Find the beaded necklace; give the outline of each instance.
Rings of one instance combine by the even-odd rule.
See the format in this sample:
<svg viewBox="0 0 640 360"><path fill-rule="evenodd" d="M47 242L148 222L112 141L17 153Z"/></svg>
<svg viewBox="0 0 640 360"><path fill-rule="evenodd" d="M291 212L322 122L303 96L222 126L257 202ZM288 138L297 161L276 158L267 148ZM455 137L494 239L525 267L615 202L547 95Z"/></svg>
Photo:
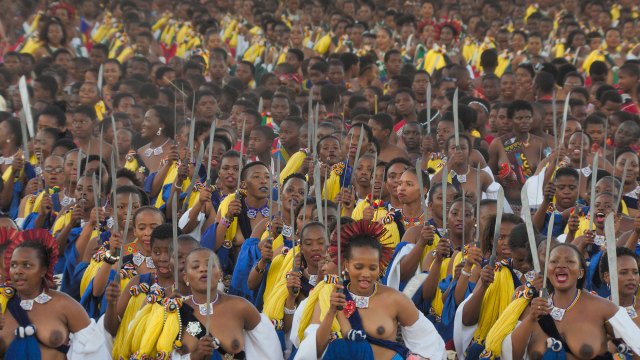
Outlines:
<svg viewBox="0 0 640 360"><path fill-rule="evenodd" d="M577 303L579 299L581 294L581 290L579 289L578 289L574 298L570 305L565 309L560 308L555 306L553 300L553 295L551 298L551 303L553 307L551 313L551 315L555 321L560 321L563 319L565 313L567 312L574 307Z"/></svg>

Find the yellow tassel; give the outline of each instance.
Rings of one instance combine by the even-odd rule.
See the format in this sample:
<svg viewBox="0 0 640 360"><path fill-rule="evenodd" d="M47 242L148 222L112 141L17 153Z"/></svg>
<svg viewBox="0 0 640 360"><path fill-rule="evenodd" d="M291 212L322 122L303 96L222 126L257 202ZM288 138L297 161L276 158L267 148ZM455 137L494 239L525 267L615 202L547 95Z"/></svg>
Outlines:
<svg viewBox="0 0 640 360"><path fill-rule="evenodd" d="M172 311L168 310L166 306L165 307L166 319L160 335L158 338L156 352L161 353L170 354L173 350L173 346L174 342L179 335L180 324L179 309Z"/></svg>
<svg viewBox="0 0 640 360"><path fill-rule="evenodd" d="M321 321L326 315L330 306L330 298L334 288L334 284L329 284L323 281L316 285L316 286L310 293L303 311L301 317L298 333L298 339L303 340L304 338L304 332L311 322L316 305L320 304L321 315L320 317ZM332 325L332 331L336 333L340 334L340 326L338 321L334 318Z"/></svg>
<svg viewBox="0 0 640 360"><path fill-rule="evenodd" d="M274 290L277 283L280 278L281 272L291 268L291 263L286 261L285 260L286 256L279 254L273 258L267 276L263 298L265 304L268 302L272 291ZM293 252L289 252L288 255L291 253ZM289 266L287 267L287 262Z"/></svg>
<svg viewBox="0 0 640 360"><path fill-rule="evenodd" d="M235 19L233 19L225 29L223 36L224 40L229 40L232 36L236 30L237 24L238 26L238 21Z"/></svg>
<svg viewBox="0 0 640 360"><path fill-rule="evenodd" d="M163 14L161 18L156 21L152 27L152 32L155 32L161 28L163 28L168 22L171 15L172 14L167 12Z"/></svg>
<svg viewBox="0 0 640 360"><path fill-rule="evenodd" d="M316 52L322 55L326 54L330 47L332 40L332 38L331 33L328 33L318 40L313 48Z"/></svg>
<svg viewBox="0 0 640 360"><path fill-rule="evenodd" d="M165 312L164 306L156 303L151 305L151 310L147 318L146 323L142 324L140 328L136 330L136 334L133 335L137 337L137 332L142 330L143 334L139 347L135 347L139 350L140 356L155 356L158 340L163 328Z"/></svg>
<svg viewBox="0 0 640 360"><path fill-rule="evenodd" d="M98 262L92 259L91 259L90 263L85 271L81 280L80 288L80 292L81 296L84 294L89 284L94 278L102 265L102 262Z"/></svg>
<svg viewBox="0 0 640 360"><path fill-rule="evenodd" d="M304 160L306 159L307 155L305 151L298 151L291 156L284 167L281 172L280 181L280 185L282 185L283 181L289 176L294 173L297 173L301 167Z"/></svg>
<svg viewBox="0 0 640 360"><path fill-rule="evenodd" d="M529 304L529 300L524 297L517 298L509 304L501 314L494 325L486 336L485 349L492 354L496 358L500 357L502 348L502 343L507 336L514 330L521 315Z"/></svg>
<svg viewBox="0 0 640 360"><path fill-rule="evenodd" d="M221 217L225 217L228 211L228 207L231 201L235 199L235 193L231 193L219 204L219 212ZM225 234L225 240L231 241L234 239L238 226L238 222L236 217L234 217L231 224L227 230ZM273 267L273 261L271 265Z"/></svg>
<svg viewBox="0 0 640 360"><path fill-rule="evenodd" d="M511 302L514 291L513 279L510 271L506 266L502 266L499 270L495 272L494 278L494 282L488 287L483 299L481 311L478 321L478 326L474 335L476 342L482 344L491 328L496 322L500 315Z"/></svg>
<svg viewBox="0 0 640 360"><path fill-rule="evenodd" d="M341 189L341 178L335 171L331 171L331 172L325 184L322 194L322 199L327 199L333 201L340 191Z"/></svg>
<svg viewBox="0 0 640 360"><path fill-rule="evenodd" d="M168 170L162 185L162 189L158 197L154 206L158 208L162 207L165 203L163 199L163 197L165 190L165 186L173 183L177 175L177 167L176 162L173 162L173 163Z"/></svg>
<svg viewBox="0 0 640 360"><path fill-rule="evenodd" d="M128 332L130 324L136 316L140 314L141 310L140 310L145 301L146 294L139 294L131 297L126 309L114 340L113 353L113 359L119 359L121 355L126 358L128 358L128 354L124 354L130 348L131 338L126 337ZM124 290L128 292L128 289Z"/></svg>

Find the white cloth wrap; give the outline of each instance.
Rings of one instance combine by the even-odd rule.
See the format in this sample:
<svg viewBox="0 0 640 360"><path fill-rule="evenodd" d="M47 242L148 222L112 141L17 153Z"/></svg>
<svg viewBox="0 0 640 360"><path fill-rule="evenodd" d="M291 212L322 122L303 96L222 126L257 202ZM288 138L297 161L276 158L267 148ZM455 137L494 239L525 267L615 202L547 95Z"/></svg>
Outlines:
<svg viewBox="0 0 640 360"><path fill-rule="evenodd" d="M408 244L403 246L393 259L392 263L389 266L389 272L387 277L387 281L385 285L393 288L400 291L401 274L400 263L403 258L407 256L416 245L414 244ZM419 267L416 267L415 274L419 274Z"/></svg>
<svg viewBox="0 0 640 360"><path fill-rule="evenodd" d="M409 326L401 326L401 332L405 345L411 352L432 360L441 359L446 359L446 354L445 343L433 325L421 312L416 310L419 316L416 322Z"/></svg>
<svg viewBox="0 0 640 360"><path fill-rule="evenodd" d="M260 313L261 320L257 326L252 330L244 331L244 351L247 359L283 360L283 355L280 346L280 342L273 326L266 315ZM181 355L176 351L174 350L171 356L171 360L190 360L190 354Z"/></svg>
<svg viewBox="0 0 640 360"><path fill-rule="evenodd" d="M419 316L414 324L401 327L401 332L405 346L413 353L432 360L439 360L446 359L446 352L444 342L431 322L420 312L416 310ZM319 325L317 324L310 324L305 331L305 338L301 343L294 360L304 360L321 359L317 356L316 339L316 335Z"/></svg>
<svg viewBox="0 0 640 360"><path fill-rule="evenodd" d="M477 327L477 324L470 326L465 326L462 321L462 317L465 306L471 295L470 295L457 308L454 320L454 343L457 354L459 360L465 360L465 353L468 346L472 340Z"/></svg>
<svg viewBox="0 0 640 360"><path fill-rule="evenodd" d="M70 347L67 355L67 359L74 360L88 359L97 360L109 360L112 358L106 338L104 329L104 326L99 327L92 318L90 324L86 327L77 332L70 334Z"/></svg>
<svg viewBox="0 0 640 360"><path fill-rule="evenodd" d="M607 320L613 329L615 338L622 339L625 343L636 355L640 355L640 329L632 320L624 308L620 307L613 317Z"/></svg>

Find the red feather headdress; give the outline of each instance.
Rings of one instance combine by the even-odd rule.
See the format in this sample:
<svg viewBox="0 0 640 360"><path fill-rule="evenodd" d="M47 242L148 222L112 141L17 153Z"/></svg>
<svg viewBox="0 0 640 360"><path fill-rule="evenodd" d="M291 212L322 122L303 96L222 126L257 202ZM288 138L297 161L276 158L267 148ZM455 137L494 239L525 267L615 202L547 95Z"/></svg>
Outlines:
<svg viewBox="0 0 640 360"><path fill-rule="evenodd" d="M360 220L341 226L340 242L342 259L344 259L344 254L348 251L352 239L364 237L369 238L373 241L380 243L388 233L387 229L380 223L363 220ZM382 245L382 250L380 256L380 261L381 273L385 271L391 257L393 249ZM335 264L337 264L338 254L338 244L337 233L335 230L332 235L328 251Z"/></svg>
<svg viewBox="0 0 640 360"><path fill-rule="evenodd" d="M5 248L5 259L8 252L9 252L8 247L10 247L22 233L18 230L4 227L5 228L0 228L0 248ZM7 264L5 264L4 271L3 275L5 280L9 280L9 268Z"/></svg>
<svg viewBox="0 0 640 360"><path fill-rule="evenodd" d="M49 258L49 266L46 273L44 286L50 288L54 286L53 275L54 268L57 262L59 253L57 241L46 229L34 229L30 230L26 230L18 233L18 235L13 238L13 240L7 248L4 255L5 269L9 270L12 256L15 249L21 244L28 242L38 243L44 246L47 251L47 255Z"/></svg>
<svg viewBox="0 0 640 360"><path fill-rule="evenodd" d="M453 30L454 34L454 38L457 40L460 36L462 32L462 26L460 22L456 20L452 19L444 19L444 20L435 25L435 36L436 40L440 40L440 35L442 28L447 27L451 28Z"/></svg>

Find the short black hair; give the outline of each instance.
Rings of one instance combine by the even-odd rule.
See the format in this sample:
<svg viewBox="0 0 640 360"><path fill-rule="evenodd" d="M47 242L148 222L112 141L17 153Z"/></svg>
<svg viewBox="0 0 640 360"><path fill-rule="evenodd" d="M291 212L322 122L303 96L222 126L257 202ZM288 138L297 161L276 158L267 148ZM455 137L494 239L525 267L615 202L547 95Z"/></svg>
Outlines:
<svg viewBox="0 0 640 360"><path fill-rule="evenodd" d="M556 176L555 174L556 179L565 176L569 177L573 177L577 182L579 179L579 175L578 171L574 168L569 167L565 167L563 168L559 168L556 172Z"/></svg>
<svg viewBox="0 0 640 360"><path fill-rule="evenodd" d="M157 240L170 240L170 248L174 250L178 250L173 248L173 225L168 223L164 223L154 228L151 234L150 239L150 245L152 249ZM178 235L182 235L182 231L178 226L177 231Z"/></svg>
<svg viewBox="0 0 640 360"><path fill-rule="evenodd" d="M264 163L260 161L255 161L247 164L243 167L241 172L240 177L242 181L246 180L246 177L249 170L254 167L258 166L262 166L269 170L269 167Z"/></svg>
<svg viewBox="0 0 640 360"><path fill-rule="evenodd" d="M527 101L525 100L514 100L514 101L510 103L507 109L507 118L512 119L515 114L516 111L528 110L529 111L533 114L533 108L531 104Z"/></svg>
<svg viewBox="0 0 640 360"><path fill-rule="evenodd" d="M45 115L54 117L58 126L61 127L66 125L66 118L64 112L59 106L55 105L49 105L38 115L38 119L41 115Z"/></svg>

